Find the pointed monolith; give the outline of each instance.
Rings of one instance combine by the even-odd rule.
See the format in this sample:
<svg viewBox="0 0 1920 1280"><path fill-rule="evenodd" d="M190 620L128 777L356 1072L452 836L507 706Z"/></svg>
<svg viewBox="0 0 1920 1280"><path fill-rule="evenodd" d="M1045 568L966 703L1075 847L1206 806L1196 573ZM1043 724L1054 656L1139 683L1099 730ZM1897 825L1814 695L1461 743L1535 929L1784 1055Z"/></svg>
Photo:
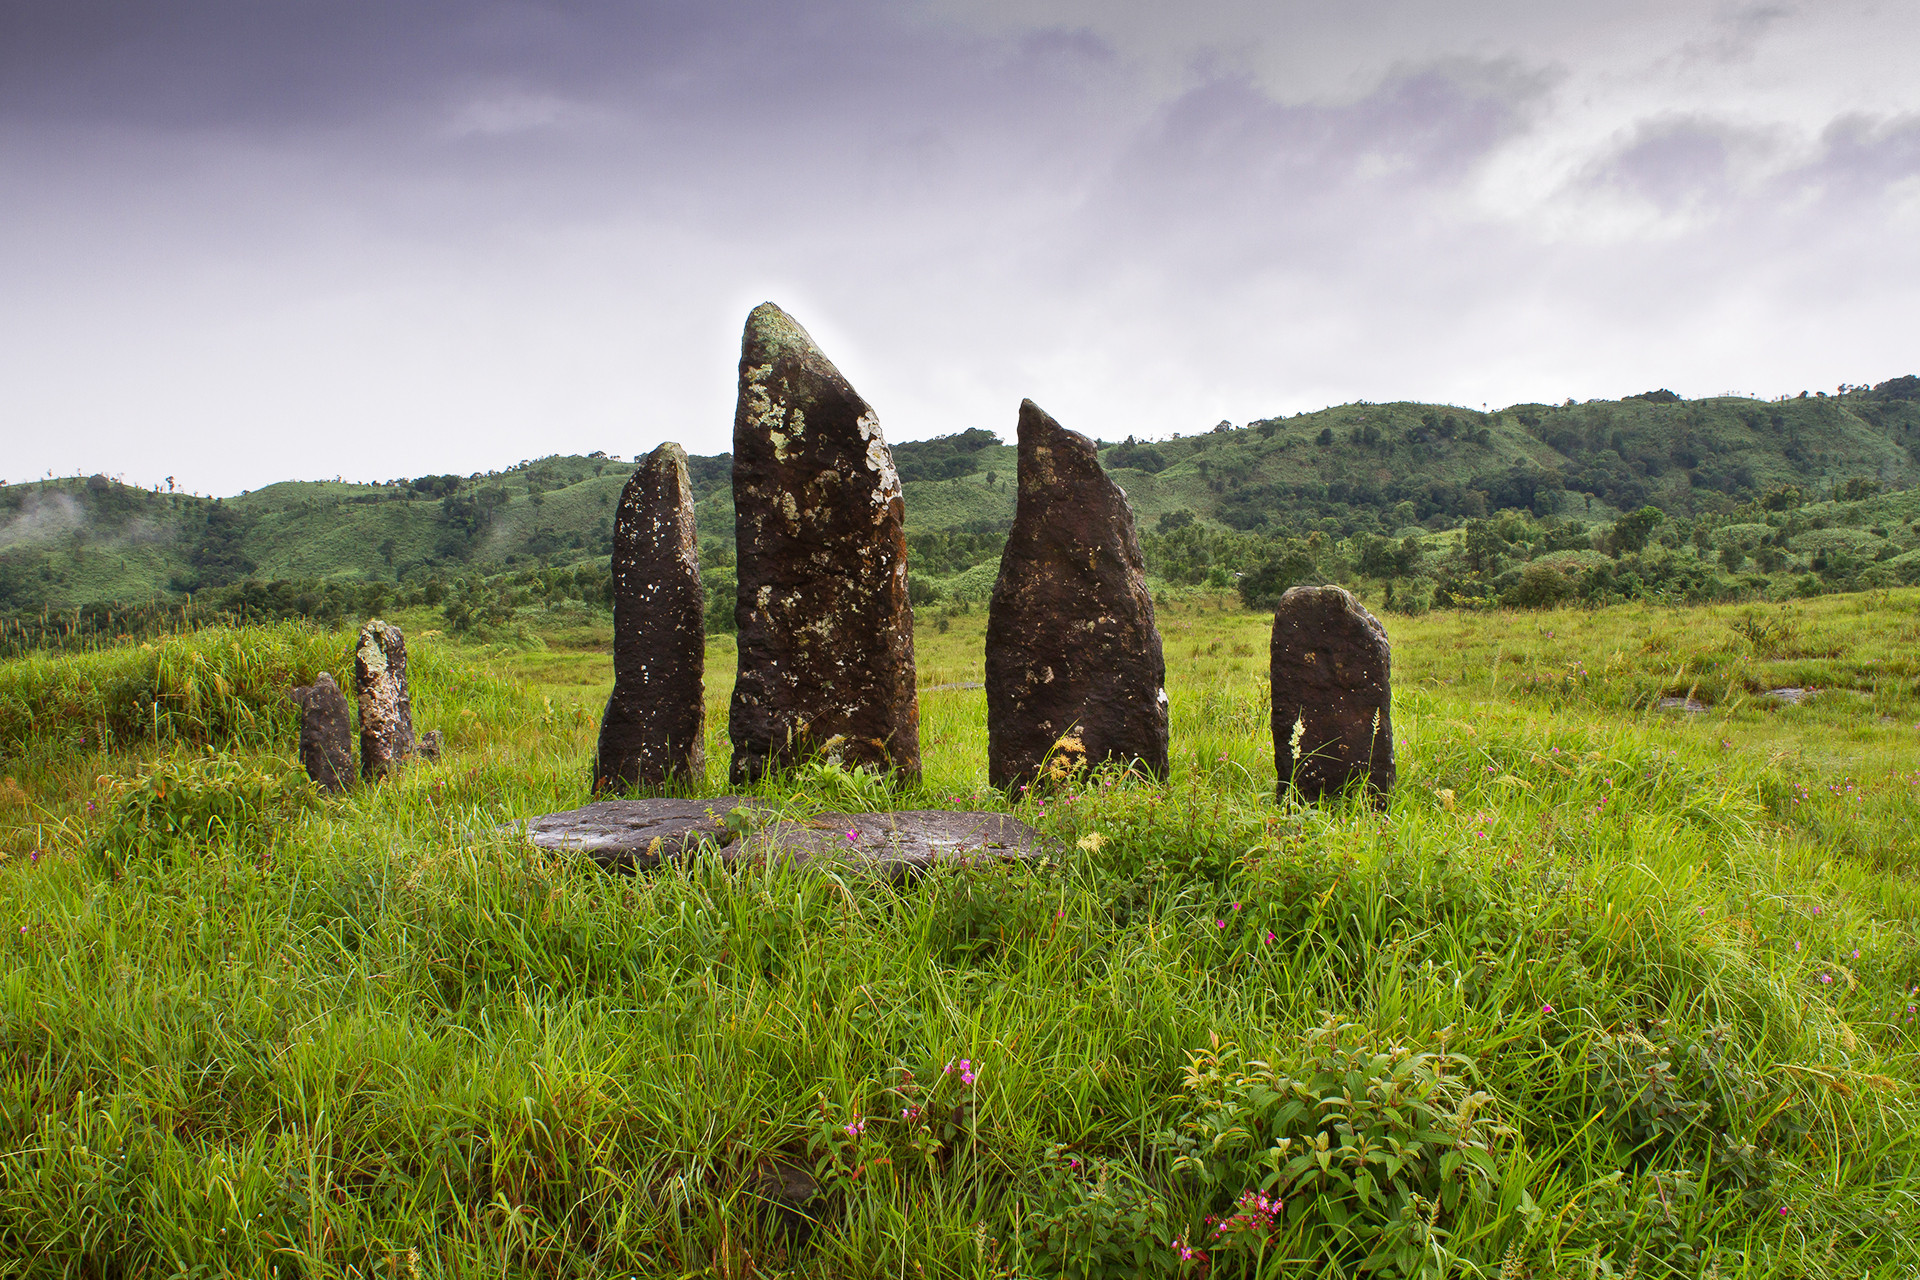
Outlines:
<svg viewBox="0 0 1920 1280"><path fill-rule="evenodd" d="M1103 472L1094 442L1060 425L1028 399L1018 413L1018 504L991 599L986 639L985 681L988 715L989 781L1000 788L1064 778L1109 760L1160 778L1168 769L1168 714L1163 653L1132 512L1124 492Z"/></svg>
<svg viewBox="0 0 1920 1280"><path fill-rule="evenodd" d="M918 776L920 761L912 624L901 486L876 416L797 322L769 302L750 313L743 338L734 438L733 476L738 566L738 673L729 715L733 783L740 784L817 754L844 765Z"/></svg>
<svg viewBox="0 0 1920 1280"><path fill-rule="evenodd" d="M705 770L703 745L704 593L699 570L693 494L685 454L679 445L660 444L625 485L616 513L611 570L614 594L614 687L605 708L593 773L594 791L660 784L672 779L702 781Z"/></svg>
<svg viewBox="0 0 1920 1280"><path fill-rule="evenodd" d="M1382 624L1351 594L1338 586L1300 586L1285 591L1276 608L1271 641L1272 722L1279 795L1284 799L1291 788L1312 802L1361 780L1379 803L1394 783L1396 772L1390 715L1390 645Z"/></svg>
<svg viewBox="0 0 1920 1280"><path fill-rule="evenodd" d="M375 781L396 770L415 749L404 639L400 628L373 618L362 628L355 654L356 695L360 713L360 750L362 778Z"/></svg>
<svg viewBox="0 0 1920 1280"><path fill-rule="evenodd" d="M312 685L292 688L292 699L301 709L299 748L302 763L308 776L326 792L337 793L349 790L354 783L350 714L346 699L331 675L322 671Z"/></svg>

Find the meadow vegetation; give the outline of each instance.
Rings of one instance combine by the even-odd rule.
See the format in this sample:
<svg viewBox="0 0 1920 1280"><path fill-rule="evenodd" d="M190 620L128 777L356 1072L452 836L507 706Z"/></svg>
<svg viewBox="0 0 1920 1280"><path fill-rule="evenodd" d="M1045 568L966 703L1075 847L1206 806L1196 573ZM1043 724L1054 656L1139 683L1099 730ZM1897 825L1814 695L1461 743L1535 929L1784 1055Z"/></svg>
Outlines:
<svg viewBox="0 0 1920 1280"><path fill-rule="evenodd" d="M817 766L768 783L766 798L795 814L863 803L1008 809L1059 841L1043 863L954 867L893 888L843 873L698 860L639 878L531 847L504 823L583 802L598 712L611 681L603 616L557 617L543 638L489 645L438 633L439 610L406 612L417 723L447 733L445 760L338 800L318 796L297 769L287 684L346 669L351 632L289 621L21 654L0 664L0 1275L489 1275L1897 1276L1920 1267L1915 1075L1920 591L1898 589L1777 604L1393 615L1400 784L1385 807L1276 803L1265 677L1268 618L1224 591L1163 596L1174 771L1159 785L1109 772L1065 790L1007 799L984 785L983 609L922 610L919 644L925 780L893 791ZM733 649L710 638L707 795L722 790ZM807 1222L771 1210L768 1188L803 1172L821 1187Z"/></svg>

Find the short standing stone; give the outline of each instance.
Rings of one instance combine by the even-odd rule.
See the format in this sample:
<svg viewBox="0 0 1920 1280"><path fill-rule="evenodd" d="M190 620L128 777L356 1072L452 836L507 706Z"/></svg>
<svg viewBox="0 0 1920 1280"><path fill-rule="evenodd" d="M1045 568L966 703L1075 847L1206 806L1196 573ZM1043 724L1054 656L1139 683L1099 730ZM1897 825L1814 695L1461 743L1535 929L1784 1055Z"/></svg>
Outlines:
<svg viewBox="0 0 1920 1280"><path fill-rule="evenodd" d="M350 714L346 699L331 675L322 671L312 685L292 688L292 699L301 709L299 746L302 763L309 777L325 791L335 794L349 790L354 782Z"/></svg>
<svg viewBox="0 0 1920 1280"><path fill-rule="evenodd" d="M743 338L735 427L733 476L738 560L738 673L729 715L733 783L743 783L818 753L845 765L919 775L920 756L902 488L875 415L798 323L768 302L750 313Z"/></svg>
<svg viewBox="0 0 1920 1280"><path fill-rule="evenodd" d="M661 444L625 485L616 514L612 563L614 598L614 687L605 708L593 774L594 791L660 784L671 778L699 780L704 776L703 730L704 592L699 572L693 496L684 452L677 444Z"/></svg>
<svg viewBox="0 0 1920 1280"><path fill-rule="evenodd" d="M1168 769L1168 714L1163 653L1131 509L1122 490L1103 472L1093 441L1061 426L1029 400L1020 407L1017 511L991 599L986 641L989 777L993 786L1016 786L1046 775L1060 777L1110 760L1162 777Z"/></svg>
<svg viewBox="0 0 1920 1280"><path fill-rule="evenodd" d="M371 782L393 772L415 750L404 638L399 628L375 618L362 628L355 654L356 693L360 712L360 752L362 777Z"/></svg>
<svg viewBox="0 0 1920 1280"><path fill-rule="evenodd" d="M1283 798L1291 786L1311 801L1340 791L1361 779L1379 802L1394 783L1396 770L1390 716L1390 645L1382 625L1349 592L1337 586L1303 587L1288 589L1276 607L1271 643L1272 721L1279 792Z"/></svg>

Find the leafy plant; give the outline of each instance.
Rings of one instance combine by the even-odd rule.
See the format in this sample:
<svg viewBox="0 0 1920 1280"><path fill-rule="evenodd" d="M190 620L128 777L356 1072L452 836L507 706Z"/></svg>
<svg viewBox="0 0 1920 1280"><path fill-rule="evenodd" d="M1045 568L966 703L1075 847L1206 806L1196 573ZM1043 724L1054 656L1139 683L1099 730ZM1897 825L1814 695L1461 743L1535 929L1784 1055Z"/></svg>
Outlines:
<svg viewBox="0 0 1920 1280"><path fill-rule="evenodd" d="M1466 1084L1470 1060L1444 1050L1378 1043L1374 1033L1330 1015L1304 1035L1295 1062L1274 1065L1244 1058L1238 1047L1215 1037L1207 1050L1190 1053L1185 1082L1191 1105L1159 1142L1177 1169L1188 1173L1221 1204L1252 1189L1283 1205L1296 1230L1328 1233L1361 1271L1415 1275L1445 1235L1438 1217L1489 1197L1498 1174L1497 1147L1514 1132L1498 1119L1491 1096ZM1215 1235L1244 1247L1261 1235L1230 1219L1215 1223Z"/></svg>
<svg viewBox="0 0 1920 1280"><path fill-rule="evenodd" d="M1084 1157L1062 1145L1055 1145L1030 1177L1016 1246L1029 1266L1044 1274L1057 1274L1076 1280L1164 1276L1174 1265L1171 1210L1165 1197L1153 1188L1135 1166L1123 1159Z"/></svg>

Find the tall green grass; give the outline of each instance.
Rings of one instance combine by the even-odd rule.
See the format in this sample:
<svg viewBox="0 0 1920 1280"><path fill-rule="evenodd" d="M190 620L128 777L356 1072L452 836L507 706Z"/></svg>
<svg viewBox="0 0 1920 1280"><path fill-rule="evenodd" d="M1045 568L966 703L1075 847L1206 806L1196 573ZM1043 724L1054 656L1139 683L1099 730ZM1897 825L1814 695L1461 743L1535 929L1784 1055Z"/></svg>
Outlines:
<svg viewBox="0 0 1920 1280"><path fill-rule="evenodd" d="M281 735L133 743L105 755L38 735L4 767L65 821L0 863L0 1273L376 1275L1193 1275L1233 1275L1889 1276L1917 1268L1913 989L1920 986L1910 784L1812 774L1757 711L1713 721L1419 674L1454 638L1439 623L1400 643L1395 719L1403 777L1386 808L1277 804L1266 719L1264 619L1196 600L1164 608L1176 768L1163 785L1112 776L1013 804L986 789L981 691L923 690L924 783L883 798L899 807L958 802L1012 810L1059 841L1044 863L946 869L897 888L828 872L698 861L643 878L616 877L512 839L504 819L582 801L605 659L413 644L417 715L455 731L447 760L335 801L306 793ZM976 679L979 617L918 636L926 685ZM803 1170L820 1188L800 1231L765 1202L778 1171ZM710 652L709 733L720 742L731 654ZM239 635L242 650L308 643L324 662L349 636ZM784 803L828 802L823 777L799 773L766 789ZM1719 644L1720 614L1674 615L1700 647ZM1902 621L1863 617L1845 644L1867 651ZM1895 752L1873 736L1857 749L1879 765ZM721 791L726 759L716 751L705 790Z"/></svg>

